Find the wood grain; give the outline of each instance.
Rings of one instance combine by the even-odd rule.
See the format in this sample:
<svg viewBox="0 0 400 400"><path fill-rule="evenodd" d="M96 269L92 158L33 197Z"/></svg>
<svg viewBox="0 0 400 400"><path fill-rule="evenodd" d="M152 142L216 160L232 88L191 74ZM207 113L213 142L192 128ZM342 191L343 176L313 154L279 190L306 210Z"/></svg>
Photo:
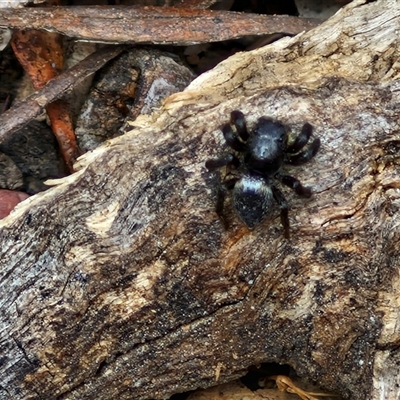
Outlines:
<svg viewBox="0 0 400 400"><path fill-rule="evenodd" d="M61 33L67 36L87 41L93 41L105 43L150 44L165 44L188 45L199 43L220 41L238 38L248 35L264 35L277 32L291 34L296 34L304 30L308 30L318 25L320 21L315 19L286 16L274 16L195 9L160 7L120 6L93 6L91 7L69 7L6 9L0 9L0 27L15 29L35 29Z"/></svg>

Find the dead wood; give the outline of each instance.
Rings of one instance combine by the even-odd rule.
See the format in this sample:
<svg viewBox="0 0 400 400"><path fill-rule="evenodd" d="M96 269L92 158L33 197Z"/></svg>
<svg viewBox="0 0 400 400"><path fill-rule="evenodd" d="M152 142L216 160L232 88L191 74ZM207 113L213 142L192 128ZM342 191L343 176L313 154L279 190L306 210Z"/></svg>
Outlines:
<svg viewBox="0 0 400 400"><path fill-rule="evenodd" d="M105 43L154 44L165 44L188 45L199 43L220 41L238 38L248 35L263 35L279 32L294 34L310 29L318 25L320 21L315 19L286 16L275 16L195 9L129 6L118 7L112 6L95 6L91 7L65 7L43 8L0 9L0 27L15 29L35 29L61 33L67 36L87 41L93 41Z"/></svg>
<svg viewBox="0 0 400 400"><path fill-rule="evenodd" d="M173 7L177 8L202 9L207 9L216 3L217 3L217 0L181 0L178 2L174 3L168 2L171 3Z"/></svg>
<svg viewBox="0 0 400 400"><path fill-rule="evenodd" d="M2 114L0 116L0 142L4 141L9 135L28 124L31 120L43 112L43 109L50 103L58 99L71 91L80 82L85 78L98 70L105 64L123 51L127 47L121 46L108 46L92 54L76 65L50 81L44 88L39 91L34 93L26 99L20 102Z"/></svg>
<svg viewBox="0 0 400 400"><path fill-rule="evenodd" d="M159 112L139 117L132 125L133 130L84 156L77 165L79 172L59 182L55 188L26 200L8 217L0 222L0 327L0 399L137 399L164 398L174 393L227 381L242 375L249 365L272 361L290 364L300 375L353 400L399 398L399 364L400 218L399 62L400 4L393 0L368 3L358 0L312 31L248 53L239 53L194 81L185 92L171 96ZM290 206L291 240L284 240L277 207L262 225L250 232L237 220L228 203L230 228L225 231L215 212L215 176L205 170L204 161L225 151L220 126L234 109L242 109L251 127L262 114L279 119L296 131L308 120L323 144L319 153L308 165L286 169L315 190L313 198L306 200L286 191Z"/></svg>

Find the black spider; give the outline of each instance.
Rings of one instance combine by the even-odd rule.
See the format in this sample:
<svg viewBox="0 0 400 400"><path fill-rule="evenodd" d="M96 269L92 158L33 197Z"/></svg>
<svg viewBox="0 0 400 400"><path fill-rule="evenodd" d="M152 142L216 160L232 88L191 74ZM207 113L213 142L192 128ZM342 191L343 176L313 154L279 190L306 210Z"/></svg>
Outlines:
<svg viewBox="0 0 400 400"><path fill-rule="evenodd" d="M281 123L265 117L259 118L256 125L252 131L248 132L244 115L241 111L236 110L231 113L231 122L223 125L221 129L228 145L240 155L229 153L219 159L211 159L206 162L206 168L211 171L230 165L239 170L240 176L224 181L224 186L228 189L233 189L233 203L239 217L250 229L261 223L269 212L273 204L273 199L279 204L281 211L281 221L284 228L285 237L289 238L288 204L283 194L274 184L273 179L278 180L292 189L299 195L305 197L310 197L312 192L310 188L302 186L301 182L294 177L284 174L280 171L283 164L300 165L307 162L315 156L320 146L320 140L316 137L310 144L309 142L312 132L312 126L308 123L304 124L300 133L291 144L288 144L288 129ZM224 191L218 190L217 213L222 218L224 198ZM232 125L236 128L236 132L232 129Z"/></svg>

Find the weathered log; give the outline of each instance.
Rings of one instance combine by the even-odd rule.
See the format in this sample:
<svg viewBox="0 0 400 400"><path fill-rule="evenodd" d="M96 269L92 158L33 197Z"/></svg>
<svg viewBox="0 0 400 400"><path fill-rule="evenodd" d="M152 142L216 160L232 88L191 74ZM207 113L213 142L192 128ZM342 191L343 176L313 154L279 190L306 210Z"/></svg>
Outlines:
<svg viewBox="0 0 400 400"><path fill-rule="evenodd" d="M199 9L140 6L94 6L82 7L27 8L23 9L0 9L0 27L15 29L34 29L60 33L80 40L106 43L133 44L173 44L182 46L208 42L213 42L240 38L246 35L264 35L279 32L289 34L296 34L304 30L311 29L319 24L321 20L309 18L301 18L283 15L259 15L216 10L203 10Z"/></svg>
<svg viewBox="0 0 400 400"><path fill-rule="evenodd" d="M14 213L0 222L0 310L0 399L135 399L164 398L177 392L231 380L243 374L249 365L272 361L289 364L301 375L350 399L395 399L400 395L399 352L400 236L400 146L398 108L400 103L399 62L400 5L394 0L367 3L357 0L314 30L248 53L237 54L193 82L185 92L171 96L157 114L140 117L132 124L133 130L82 157L75 174L58 182L58 186L21 203ZM277 206L264 223L251 232L238 221L228 201L227 218L231 226L226 231L215 213L215 175L206 171L204 161L226 151L219 127L236 108L246 114L250 128L262 114L281 120L296 133L307 120L323 143L317 156L304 166L285 169L315 190L312 199L303 199L285 190L290 206L291 240L284 239Z"/></svg>

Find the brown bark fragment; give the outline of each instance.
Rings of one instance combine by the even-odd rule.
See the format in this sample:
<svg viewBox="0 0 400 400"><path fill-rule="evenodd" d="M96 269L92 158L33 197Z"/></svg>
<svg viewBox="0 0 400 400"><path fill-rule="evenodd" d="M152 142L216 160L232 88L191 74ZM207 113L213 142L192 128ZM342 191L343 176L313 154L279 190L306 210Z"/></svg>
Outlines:
<svg viewBox="0 0 400 400"><path fill-rule="evenodd" d="M18 31L14 32L11 42L14 52L24 69L32 80L33 85L36 90L43 88L45 84L59 74L63 67L64 58L60 35L52 33L33 30L27 31ZM46 108L47 114L50 120L52 130L59 144L60 150L69 171L73 173L73 165L80 154L77 144L74 129L67 102L64 100L58 100L49 104Z"/></svg>
<svg viewBox="0 0 400 400"><path fill-rule="evenodd" d="M262 35L278 32L283 32L289 34L296 34L304 30L308 30L318 25L320 21L287 16L274 16L238 13L233 12L161 7L112 7L100 6L98 7L70 7L15 9L11 10L5 9L0 10L0 27L6 27L14 29L35 29L56 32L79 39L103 42L139 44L138 43L189 45L197 43L222 41L241 37L245 35Z"/></svg>
<svg viewBox="0 0 400 400"><path fill-rule="evenodd" d="M74 132L73 125L69 110L68 105L64 100L60 99L53 102L47 105L46 110L50 120L52 130L57 139L60 150L69 172L74 172L73 165L81 153L80 149L78 147L76 137Z"/></svg>
<svg viewBox="0 0 400 400"><path fill-rule="evenodd" d="M36 90L41 89L50 80L59 74L63 67L63 52L60 35L52 33L46 33L33 30L27 31L15 31L11 39L11 44L15 54L24 69L31 79L33 85Z"/></svg>
<svg viewBox="0 0 400 400"><path fill-rule="evenodd" d="M136 119L133 130L86 155L78 162L79 171L60 182L56 188L18 204L16 211L0 222L0 322L3 329L0 335L0 394L3 398L122 399L163 398L182 391L226 382L242 375L248 366L264 362L289 363L298 374L353 400L396 398L400 395L399 361L400 219L399 101L400 5L395 0L381 0L367 3L357 0L311 32L247 53L239 53L194 81L186 91L171 96L157 113ZM227 203L230 228L225 231L215 212L215 176L207 172L203 162L226 151L220 127L235 108L243 111L251 128L262 114L281 120L297 133L304 122L311 123L322 143L319 154L305 166L285 169L314 190L313 198L303 199L285 190L290 207L291 240L283 239L278 208L273 208L265 223L248 232Z"/></svg>

